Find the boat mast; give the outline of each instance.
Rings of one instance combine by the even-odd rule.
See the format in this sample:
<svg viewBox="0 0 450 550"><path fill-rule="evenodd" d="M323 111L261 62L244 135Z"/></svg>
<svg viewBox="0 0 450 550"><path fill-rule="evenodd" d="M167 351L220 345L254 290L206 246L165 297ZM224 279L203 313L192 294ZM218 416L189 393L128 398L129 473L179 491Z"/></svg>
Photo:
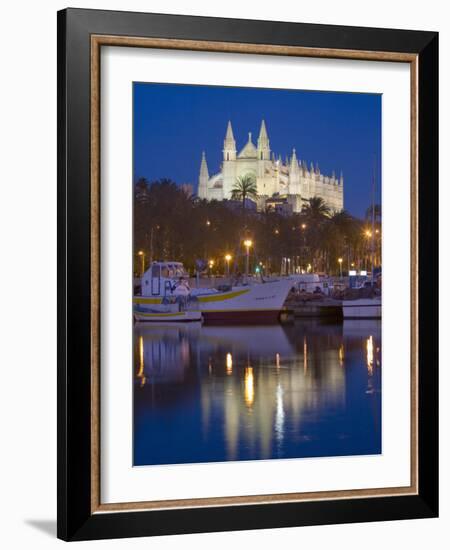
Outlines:
<svg viewBox="0 0 450 550"><path fill-rule="evenodd" d="M372 221L371 244L371 286L374 287L374 260L375 238L375 178L376 162L376 158L374 154L373 168L372 185Z"/></svg>

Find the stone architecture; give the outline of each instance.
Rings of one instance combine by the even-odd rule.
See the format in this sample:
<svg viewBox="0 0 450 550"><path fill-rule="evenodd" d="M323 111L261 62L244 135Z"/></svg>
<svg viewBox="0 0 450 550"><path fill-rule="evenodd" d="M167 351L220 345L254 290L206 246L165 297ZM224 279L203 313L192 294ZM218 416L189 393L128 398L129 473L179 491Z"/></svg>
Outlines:
<svg viewBox="0 0 450 550"><path fill-rule="evenodd" d="M237 178L250 174L255 178L259 197L257 206L259 211L270 208L274 198L287 204L293 212L300 212L308 199L317 196L323 199L333 213L344 209L343 194L344 184L342 172L339 179L334 173L330 176L321 174L318 165L308 167L305 161L298 160L294 148L291 157L282 162L281 155L277 159L271 150L266 126L263 119L256 146L252 141L251 133L249 133L247 142L238 154L231 123L228 122L223 148L223 160L220 172L210 177L205 152L202 155L199 178L198 193L199 198L210 200L222 200L231 198L231 194Z"/></svg>

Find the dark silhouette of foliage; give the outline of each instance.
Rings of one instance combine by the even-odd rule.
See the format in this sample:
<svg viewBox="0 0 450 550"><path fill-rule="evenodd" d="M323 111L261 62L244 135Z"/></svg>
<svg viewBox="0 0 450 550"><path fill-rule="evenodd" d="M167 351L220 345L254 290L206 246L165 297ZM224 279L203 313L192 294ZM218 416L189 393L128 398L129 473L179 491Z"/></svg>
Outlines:
<svg viewBox="0 0 450 550"><path fill-rule="evenodd" d="M244 238L251 237L254 243L252 250L252 263L261 261L267 273L279 273L283 258L290 257L293 265L306 268L309 263L315 271L323 271L335 274L339 272L338 258L342 256L344 271L354 262L361 269L367 264L370 253L370 239L366 236L372 226L344 211L332 214L320 196L311 198L302 212L286 216L273 211L259 212L237 207L233 201L207 201L190 196L179 186L168 178L150 182L141 178L136 181L134 188L134 268L136 273L140 273L142 256L138 256L138 251L144 252L145 266L149 265L152 260L179 260L193 273L197 259L214 260L214 269L218 274L225 271L225 254L233 255L232 267L243 270L244 254L242 243ZM256 187L247 183L239 192L244 206L246 198L255 198ZM377 221L377 242L381 243L381 224Z"/></svg>

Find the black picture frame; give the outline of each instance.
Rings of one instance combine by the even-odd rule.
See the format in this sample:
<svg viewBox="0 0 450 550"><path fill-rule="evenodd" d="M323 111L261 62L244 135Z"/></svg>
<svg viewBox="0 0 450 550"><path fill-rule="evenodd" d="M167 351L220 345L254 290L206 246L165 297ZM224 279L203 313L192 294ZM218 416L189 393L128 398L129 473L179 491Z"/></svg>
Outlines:
<svg viewBox="0 0 450 550"><path fill-rule="evenodd" d="M438 115L438 33L429 32L289 23L77 9L66 9L58 13L58 424L58 537L65 540L79 540L267 528L436 517L438 513ZM292 46L360 51L404 52L417 55L418 63L418 274L418 364L418 495L362 498L158 510L92 513L91 500L92 473L91 466L91 360L92 348L90 319L91 303L91 262L90 129L91 35L108 35Z"/></svg>

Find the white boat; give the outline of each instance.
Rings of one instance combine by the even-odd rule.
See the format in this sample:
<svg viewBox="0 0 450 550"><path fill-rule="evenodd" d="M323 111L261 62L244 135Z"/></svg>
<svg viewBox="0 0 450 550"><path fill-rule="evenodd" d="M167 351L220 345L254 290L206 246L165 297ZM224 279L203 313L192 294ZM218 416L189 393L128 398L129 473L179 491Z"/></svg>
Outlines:
<svg viewBox="0 0 450 550"><path fill-rule="evenodd" d="M155 322L160 323L173 322L177 323L184 322L198 322L202 320L202 315L200 311L180 311L178 308L171 311L166 310L165 308L160 310L153 308L139 308L135 307L133 312L135 320L139 322Z"/></svg>
<svg viewBox="0 0 450 550"><path fill-rule="evenodd" d="M342 305L343 315L344 319L381 319L382 313L382 304L381 297L378 296L373 298L362 298L351 300L343 300Z"/></svg>
<svg viewBox="0 0 450 550"><path fill-rule="evenodd" d="M134 306L142 308L161 307L169 300L174 298L180 305L180 310L201 312L203 319L209 321L256 322L272 322L278 320L287 296L292 286L292 281L287 279L272 280L267 282L254 282L231 286L225 290L207 289L190 289L188 283L188 276L181 262L154 262L144 274L141 283L141 296L134 296Z"/></svg>

